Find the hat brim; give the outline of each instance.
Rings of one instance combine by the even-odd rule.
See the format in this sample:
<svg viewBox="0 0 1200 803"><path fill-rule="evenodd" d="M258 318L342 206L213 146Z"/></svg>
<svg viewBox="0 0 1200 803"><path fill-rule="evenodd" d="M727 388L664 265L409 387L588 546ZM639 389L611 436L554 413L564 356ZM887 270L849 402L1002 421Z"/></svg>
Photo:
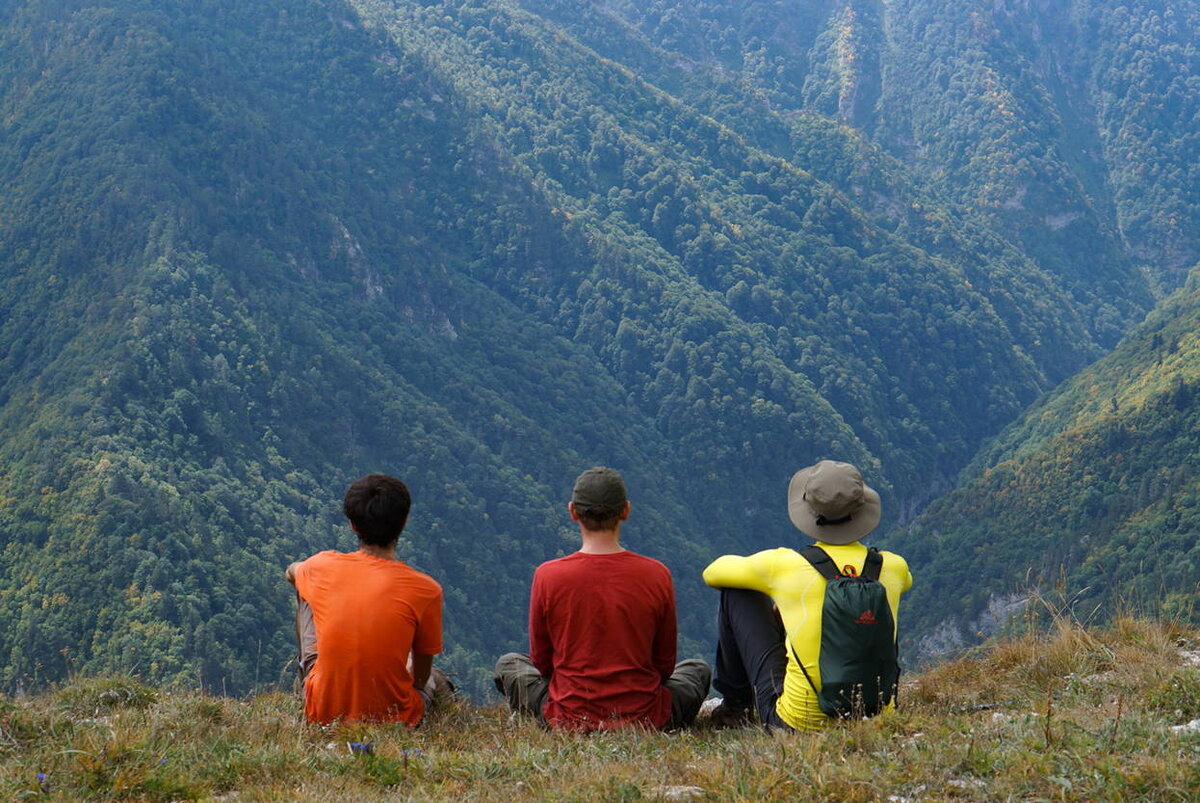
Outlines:
<svg viewBox="0 0 1200 803"><path fill-rule="evenodd" d="M834 545L845 545L859 540L874 530L881 520L881 502L878 492L863 483L863 504L849 521L839 524L817 524L815 515L804 498L804 492L809 476L815 465L797 472L790 481L788 491L788 509L790 521L802 532L815 540Z"/></svg>

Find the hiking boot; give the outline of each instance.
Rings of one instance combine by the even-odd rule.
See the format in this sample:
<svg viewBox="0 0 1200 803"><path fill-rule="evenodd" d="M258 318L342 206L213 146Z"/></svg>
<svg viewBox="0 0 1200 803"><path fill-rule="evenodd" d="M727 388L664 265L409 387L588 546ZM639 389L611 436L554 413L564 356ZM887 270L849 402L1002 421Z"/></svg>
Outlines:
<svg viewBox="0 0 1200 803"><path fill-rule="evenodd" d="M757 719L754 709L752 705L736 705L721 699L706 700L701 710L701 716L706 712L713 727L719 729L748 727L755 724Z"/></svg>
<svg viewBox="0 0 1200 803"><path fill-rule="evenodd" d="M456 696L458 691L457 686L451 679L447 673L436 667L432 667L431 678L433 682L433 696L448 697Z"/></svg>

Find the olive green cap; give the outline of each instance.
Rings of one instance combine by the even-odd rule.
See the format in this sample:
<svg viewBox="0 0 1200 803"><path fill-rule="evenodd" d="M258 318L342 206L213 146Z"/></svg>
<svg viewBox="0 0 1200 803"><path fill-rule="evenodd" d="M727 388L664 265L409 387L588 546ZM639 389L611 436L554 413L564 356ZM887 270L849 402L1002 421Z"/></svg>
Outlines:
<svg viewBox="0 0 1200 803"><path fill-rule="evenodd" d="M583 472L577 479L573 488L572 501L577 508L603 507L622 508L627 500L625 483L620 473L614 469L605 467L595 467Z"/></svg>

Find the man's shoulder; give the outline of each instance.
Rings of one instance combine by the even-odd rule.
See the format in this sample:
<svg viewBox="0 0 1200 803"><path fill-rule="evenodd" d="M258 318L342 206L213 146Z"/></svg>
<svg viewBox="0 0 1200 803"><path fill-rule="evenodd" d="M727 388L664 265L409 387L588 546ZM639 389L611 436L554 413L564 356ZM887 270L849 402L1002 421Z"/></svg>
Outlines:
<svg viewBox="0 0 1200 803"><path fill-rule="evenodd" d="M443 593L442 585L430 575L401 560L385 560L369 557L361 562L361 566L354 571L379 572L385 573L398 587L405 589L405 594L414 594L426 597L441 597Z"/></svg>
<svg viewBox="0 0 1200 803"><path fill-rule="evenodd" d="M670 572L667 566L662 562L656 559L637 553L630 551L626 551L630 561L648 571L660 572L669 576Z"/></svg>
<svg viewBox="0 0 1200 803"><path fill-rule="evenodd" d="M405 564L401 564L405 574L409 581L430 591L441 595L443 589L439 582L430 575Z"/></svg>
<svg viewBox="0 0 1200 803"><path fill-rule="evenodd" d="M318 562L336 559L341 557L345 557L345 553L334 550L323 550L312 555L303 562L305 563Z"/></svg>
<svg viewBox="0 0 1200 803"><path fill-rule="evenodd" d="M588 572L593 565L582 552L574 552L567 555L547 560L538 565L535 570L535 578L539 576L543 579L582 572Z"/></svg>
<svg viewBox="0 0 1200 803"><path fill-rule="evenodd" d="M617 553L597 555L578 552L546 561L539 565L535 571L535 576L540 574L543 578L566 574L611 571L615 565L649 573L660 573L670 578L670 572L667 566L656 559L627 550Z"/></svg>
<svg viewBox="0 0 1200 803"><path fill-rule="evenodd" d="M553 573L569 566L577 560L578 553L573 553L568 555L547 560L539 564L535 569L535 576L539 574L544 575Z"/></svg>
<svg viewBox="0 0 1200 803"><path fill-rule="evenodd" d="M911 571L907 561L899 554L889 551L879 550L882 558L881 579L885 584L903 593L909 590L913 582Z"/></svg>
<svg viewBox="0 0 1200 803"><path fill-rule="evenodd" d="M785 567L792 564L810 565L797 549L786 545L762 550L748 556L747 559L760 566Z"/></svg>
<svg viewBox="0 0 1200 803"><path fill-rule="evenodd" d="M358 552L345 553L327 549L312 556L300 564L298 569L306 567L310 569L326 566L335 566L342 567L342 571L351 575L364 573L387 572L403 578L406 582L416 586L426 587L439 593L443 590L440 585L432 576L415 568L400 560L387 560L366 556Z"/></svg>
<svg viewBox="0 0 1200 803"><path fill-rule="evenodd" d="M297 571L306 571L334 562L345 554L332 550L324 550L310 556L296 565Z"/></svg>
<svg viewBox="0 0 1200 803"><path fill-rule="evenodd" d="M907 560L897 553L885 550L879 550L885 566L889 565L906 568L908 567Z"/></svg>

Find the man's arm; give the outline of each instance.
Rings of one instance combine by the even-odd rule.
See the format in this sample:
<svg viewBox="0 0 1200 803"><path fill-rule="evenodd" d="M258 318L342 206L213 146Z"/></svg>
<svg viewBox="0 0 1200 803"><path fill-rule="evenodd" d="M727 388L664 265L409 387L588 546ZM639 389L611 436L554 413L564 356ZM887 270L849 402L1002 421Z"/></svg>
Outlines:
<svg viewBox="0 0 1200 803"><path fill-rule="evenodd" d="M770 586L780 554L789 550L781 549L767 550L748 556L726 555L714 560L703 572L703 579L708 586L719 588L741 588L770 593Z"/></svg>
<svg viewBox="0 0 1200 803"><path fill-rule="evenodd" d="M904 578L903 585L901 589L901 593L907 592L912 589L913 579L910 568L905 560L899 556L895 556L894 553L889 553L896 558L898 558L903 565L903 574Z"/></svg>
<svg viewBox="0 0 1200 803"><path fill-rule="evenodd" d="M439 585L435 595L430 599L417 623L409 655L409 669L413 679L414 689L420 690L424 687L431 674L434 656L443 650L442 628L443 596Z"/></svg>
<svg viewBox="0 0 1200 803"><path fill-rule="evenodd" d="M413 687L418 690L423 689L428 681L431 674L434 656L415 652L410 654L411 673L413 680Z"/></svg>
<svg viewBox="0 0 1200 803"><path fill-rule="evenodd" d="M654 640L652 650L652 658L655 667L664 683L674 672L677 654L677 618L673 583L668 572L666 594L666 601Z"/></svg>
<svg viewBox="0 0 1200 803"><path fill-rule="evenodd" d="M544 679L549 679L553 671L553 647L543 609L542 601L543 589L537 572L535 572L531 590L529 617L530 659Z"/></svg>
<svg viewBox="0 0 1200 803"><path fill-rule="evenodd" d="M285 576L289 583L290 583L294 586L296 582L296 569L300 566L300 562L293 562L286 567L285 572Z"/></svg>

